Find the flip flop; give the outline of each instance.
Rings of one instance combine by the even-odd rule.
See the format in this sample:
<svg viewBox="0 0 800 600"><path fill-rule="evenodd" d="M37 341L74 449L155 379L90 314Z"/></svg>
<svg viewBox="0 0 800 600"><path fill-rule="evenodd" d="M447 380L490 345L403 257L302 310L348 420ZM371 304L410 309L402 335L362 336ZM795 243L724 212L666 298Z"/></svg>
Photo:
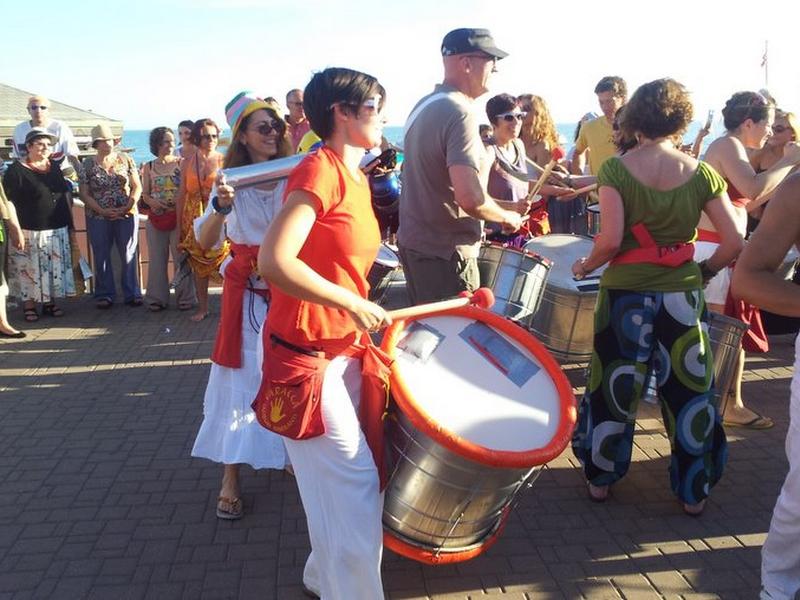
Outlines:
<svg viewBox="0 0 800 600"><path fill-rule="evenodd" d="M216 511L217 518L224 520L240 520L243 516L243 507L241 498L230 498L223 496L219 496Z"/></svg>
<svg viewBox="0 0 800 600"><path fill-rule="evenodd" d="M52 303L48 303L43 305L42 310L42 314L53 317L64 317L64 311L59 307Z"/></svg>
<svg viewBox="0 0 800 600"><path fill-rule="evenodd" d="M756 416L749 421L740 423L738 422L723 421L723 426L728 427L736 427L757 430L761 430L768 429L774 426L774 423L772 419L759 414L753 411Z"/></svg>
<svg viewBox="0 0 800 600"><path fill-rule="evenodd" d="M103 310L110 309L113 305L112 301L110 299L106 298L102 298L96 301L96 308Z"/></svg>
<svg viewBox="0 0 800 600"><path fill-rule="evenodd" d="M682 507L684 512L688 516L695 517L699 517L703 513L706 503L705 498L698 503L694 504L683 503Z"/></svg>
<svg viewBox="0 0 800 600"><path fill-rule="evenodd" d="M602 503L606 501L608 497L609 493L609 486L596 486L590 483L589 483L587 487L588 496L591 501L597 503Z"/></svg>
<svg viewBox="0 0 800 600"><path fill-rule="evenodd" d="M148 310L151 312L159 312L165 310L166 307L164 305L156 303L152 303L148 305Z"/></svg>
<svg viewBox="0 0 800 600"><path fill-rule="evenodd" d="M143 302L144 301L140 298L134 298L125 302L126 306L137 307L142 306Z"/></svg>
<svg viewBox="0 0 800 600"><path fill-rule="evenodd" d="M25 308L23 311L25 322L35 322L39 320L39 316L38 312L36 308Z"/></svg>

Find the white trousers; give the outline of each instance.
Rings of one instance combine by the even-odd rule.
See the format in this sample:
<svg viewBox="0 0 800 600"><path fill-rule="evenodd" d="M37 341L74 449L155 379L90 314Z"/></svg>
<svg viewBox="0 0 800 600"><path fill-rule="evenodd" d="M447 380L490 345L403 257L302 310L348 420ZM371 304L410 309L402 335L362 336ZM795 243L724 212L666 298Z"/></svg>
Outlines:
<svg viewBox="0 0 800 600"><path fill-rule="evenodd" d="M767 539L762 550L762 599L793 600L800 597L800 335L795 343L795 356L794 373L791 385L790 420L786 441L786 452L789 463L789 471L783 485L774 510Z"/></svg>
<svg viewBox="0 0 800 600"><path fill-rule="evenodd" d="M312 550L305 567L303 579L307 588L319 594L323 600L380 600L384 598L380 569L382 554L382 513L383 497L379 490L378 473L357 417L361 386L361 363L358 359L339 357L331 362L325 374L322 391L322 415L326 430L324 435L308 440L285 439L286 448L294 469L308 524Z"/></svg>

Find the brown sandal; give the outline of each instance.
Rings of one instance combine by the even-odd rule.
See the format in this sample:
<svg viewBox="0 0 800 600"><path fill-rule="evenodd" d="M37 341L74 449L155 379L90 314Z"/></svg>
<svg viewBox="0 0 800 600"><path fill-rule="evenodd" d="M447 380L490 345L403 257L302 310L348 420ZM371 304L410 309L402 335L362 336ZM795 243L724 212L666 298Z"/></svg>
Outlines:
<svg viewBox="0 0 800 600"><path fill-rule="evenodd" d="M216 511L217 518L224 520L240 520L243 516L243 507L241 498L230 498L223 496L219 496Z"/></svg>
<svg viewBox="0 0 800 600"><path fill-rule="evenodd" d="M39 314L36 308L24 308L23 312L24 318L26 322L35 322L39 320Z"/></svg>

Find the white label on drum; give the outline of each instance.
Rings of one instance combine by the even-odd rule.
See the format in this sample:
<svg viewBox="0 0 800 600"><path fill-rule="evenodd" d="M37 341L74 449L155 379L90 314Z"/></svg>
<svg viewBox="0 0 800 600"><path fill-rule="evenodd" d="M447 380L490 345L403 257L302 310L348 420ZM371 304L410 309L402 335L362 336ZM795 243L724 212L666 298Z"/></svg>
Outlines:
<svg viewBox="0 0 800 600"><path fill-rule="evenodd" d="M397 348L410 355L418 359L422 362L426 362L443 340L445 336L434 328L428 325L416 321L409 326L404 337L397 343Z"/></svg>
<svg viewBox="0 0 800 600"><path fill-rule="evenodd" d="M539 366L530 360L513 345L491 328L480 322L473 322L465 328L459 335L463 339L491 364L501 372L517 386L521 387L540 370Z"/></svg>

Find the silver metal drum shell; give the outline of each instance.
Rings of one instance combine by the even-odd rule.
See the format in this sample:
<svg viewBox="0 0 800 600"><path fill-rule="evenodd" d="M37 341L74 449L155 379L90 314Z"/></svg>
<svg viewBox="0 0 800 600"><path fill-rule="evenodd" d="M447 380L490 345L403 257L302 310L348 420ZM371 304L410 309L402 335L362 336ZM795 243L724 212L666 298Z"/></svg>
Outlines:
<svg viewBox="0 0 800 600"><path fill-rule="evenodd" d="M558 287L551 283L545 289L539 308L534 317L531 330L534 334L557 359L563 362L587 362L591 357L593 345L594 319L594 311L598 292L578 292Z"/></svg>
<svg viewBox="0 0 800 600"><path fill-rule="evenodd" d="M415 428L405 415L399 412L389 427L390 451L394 460L390 481L385 493L383 518L384 526L406 542L431 551L460 552L480 545L482 540L493 533L498 526L504 510L533 469L497 468L480 464L454 453Z"/></svg>
<svg viewBox="0 0 800 600"><path fill-rule="evenodd" d="M495 245L484 245L477 260L479 269L481 286L491 288L496 301L490 311L515 321L526 329L530 328L544 292L551 262L533 253Z"/></svg>

